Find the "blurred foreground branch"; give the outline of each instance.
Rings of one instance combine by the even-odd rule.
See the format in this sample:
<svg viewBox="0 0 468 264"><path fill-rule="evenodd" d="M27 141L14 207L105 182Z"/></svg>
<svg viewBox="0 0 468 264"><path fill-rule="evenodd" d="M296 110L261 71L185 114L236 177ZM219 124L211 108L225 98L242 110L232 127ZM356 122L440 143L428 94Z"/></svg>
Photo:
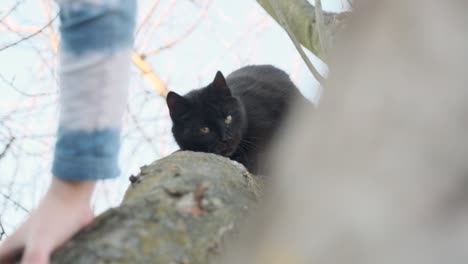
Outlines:
<svg viewBox="0 0 468 264"><path fill-rule="evenodd" d="M265 196L265 210L248 228L252 231L238 243L241 250L232 252L232 263L362 264L393 263L409 264L466 263L468 238L468 179L467 168L468 144L466 140L468 104L467 99L468 37L466 33L468 1L442 2L435 0L380 1L364 0L355 5L347 27L330 55L330 74L327 84L328 89L317 109L305 108L298 110L277 149L271 181L273 186Z"/></svg>

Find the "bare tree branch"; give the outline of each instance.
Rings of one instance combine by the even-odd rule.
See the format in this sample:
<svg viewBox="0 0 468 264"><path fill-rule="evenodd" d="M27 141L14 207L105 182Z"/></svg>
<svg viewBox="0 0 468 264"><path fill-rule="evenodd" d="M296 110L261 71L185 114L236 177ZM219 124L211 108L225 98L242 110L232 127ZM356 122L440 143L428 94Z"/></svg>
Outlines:
<svg viewBox="0 0 468 264"><path fill-rule="evenodd" d="M3 15L1 19L0 20L1 21L2 21L18 8L19 6L23 1L23 0L19 1L16 1L14 5L4 14Z"/></svg>
<svg viewBox="0 0 468 264"><path fill-rule="evenodd" d="M161 46L151 50L144 53L147 56L155 54L162 50L167 49L172 47L176 44L180 42L190 36L191 34L203 20L206 16L208 9L211 4L211 0L208 0L206 4L196 19L183 34L169 41L165 44Z"/></svg>
<svg viewBox="0 0 468 264"><path fill-rule="evenodd" d="M149 40L151 40L155 33L157 28L164 20L169 14L173 7L176 1L174 0L170 0L170 1L166 6L158 17L155 21L152 26L149 30L150 31L146 33L141 41L141 45L139 49L141 51L145 50Z"/></svg>
<svg viewBox="0 0 468 264"><path fill-rule="evenodd" d="M289 26L290 30L300 43L320 58L323 58L323 53L320 47L320 43L319 36L316 25L315 7L306 0L277 0L278 9L280 10L284 17L284 19ZM330 39L336 30L341 25L343 20L347 15L347 13L338 13L322 12L323 16L324 27L329 29L330 35ZM274 10L271 4L271 0L255 0L280 24L280 19Z"/></svg>
<svg viewBox="0 0 468 264"><path fill-rule="evenodd" d="M31 94L23 91L18 88L14 85L14 78L11 80L7 80L6 77L1 74L0 75L0 79L6 84L14 90L20 94L27 97L32 97L45 96L52 95L52 93L43 93Z"/></svg>
<svg viewBox="0 0 468 264"><path fill-rule="evenodd" d="M138 35L139 33L151 17L156 9L160 2L160 0L154 0L144 17L143 17L142 21L138 27L135 33L135 35Z"/></svg>
<svg viewBox="0 0 468 264"><path fill-rule="evenodd" d="M296 38L294 34L291 30L280 9L278 5L277 0L271 0L270 3L271 3L276 16L277 16L280 22L280 23L290 37L299 53L305 62L307 66L317 81L318 81L322 86L324 82L324 78L321 75L315 68L303 50L299 42Z"/></svg>
<svg viewBox="0 0 468 264"><path fill-rule="evenodd" d="M47 36L44 31L45 27L41 28L36 26L28 26L18 25L12 22L9 18L6 18L2 21L0 21L1 24L5 26L7 30L15 33L22 39L31 41L30 37L26 38L19 32L26 32L31 33L35 35L44 35L46 38ZM43 63L47 68L50 73L50 75L56 83L58 83L57 79L55 75L55 72L53 68L44 56L44 52L33 44L31 44L31 47L36 53ZM55 44L51 43L52 50L55 55L58 51L53 49L54 45ZM13 44L15 45L19 43ZM58 42L57 45L58 48Z"/></svg>
<svg viewBox="0 0 468 264"><path fill-rule="evenodd" d="M6 17L0 21L0 23L6 28L0 31L12 31L16 33L35 33L35 32L40 30L40 27L36 26L30 26L18 25L9 18L11 17ZM43 34L43 32L40 33ZM23 36L21 35L20 35L21 37Z"/></svg>
<svg viewBox="0 0 468 264"><path fill-rule="evenodd" d="M37 31L18 40L12 43L6 45L2 47L0 47L0 52L1 52L24 41L29 39L41 33L53 23L58 16L58 12L47 24L42 27Z"/></svg>
<svg viewBox="0 0 468 264"><path fill-rule="evenodd" d="M149 144L149 145L153 145L153 138L152 140L151 136L147 135L143 127L138 120L138 118L128 109L129 116L131 121L135 124L136 129L143 138L145 142Z"/></svg>
<svg viewBox="0 0 468 264"><path fill-rule="evenodd" d="M52 50L56 53L57 53L58 49L58 38L56 33L52 25L52 23L50 23L48 27L49 33L49 38ZM42 5L45 11L45 13L49 21L52 20L52 9L51 5L50 0L42 0Z"/></svg>
<svg viewBox="0 0 468 264"><path fill-rule="evenodd" d="M27 213L29 213L29 210L27 209L19 203L12 198L11 197L11 196L0 191L0 195L2 195L5 199L9 201L18 208Z"/></svg>
<svg viewBox="0 0 468 264"><path fill-rule="evenodd" d="M150 82L151 86L155 89L158 94L164 97L168 94L168 90L166 86L159 76L156 75L153 70L151 66L145 59L145 57L133 51L132 56L132 61L136 67L140 70L144 77Z"/></svg>
<svg viewBox="0 0 468 264"><path fill-rule="evenodd" d="M240 43L242 43L248 36L248 35L257 33L267 24L268 20L268 15L265 15L258 20L255 24L251 25L244 31L238 34L232 41L228 42L227 40L223 40L225 51L221 52L219 56L212 60L203 68L198 71L196 74L200 80L200 77L208 73L213 71L214 69L220 62L224 57L224 55L234 48Z"/></svg>
<svg viewBox="0 0 468 264"><path fill-rule="evenodd" d="M3 150L0 154L0 160L4 157L12 145L15 140L15 137L11 137L9 141L5 146Z"/></svg>

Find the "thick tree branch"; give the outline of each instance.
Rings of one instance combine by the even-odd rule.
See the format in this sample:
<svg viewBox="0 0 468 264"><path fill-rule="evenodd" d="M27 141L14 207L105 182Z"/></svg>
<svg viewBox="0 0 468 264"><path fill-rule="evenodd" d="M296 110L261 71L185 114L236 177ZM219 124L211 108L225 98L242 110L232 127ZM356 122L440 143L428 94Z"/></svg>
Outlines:
<svg viewBox="0 0 468 264"><path fill-rule="evenodd" d="M300 55L315 78L322 86L324 82L324 79L314 66L303 50L302 47L298 41L296 37L290 28L289 24L288 24L284 15L280 9L277 0L271 0L270 2L273 8L275 14L278 18L280 24L285 30L295 46Z"/></svg>
<svg viewBox="0 0 468 264"><path fill-rule="evenodd" d="M312 52L321 59L324 59L324 55L323 51L320 47L320 39L315 12L315 8L306 0L277 0L278 6L285 18L287 24L290 28L293 34L301 44ZM322 12L324 27L331 34L335 32L335 28L339 25L346 13L337 14L339 13ZM277 22L281 24L280 19L272 7L270 0L256 0Z"/></svg>
<svg viewBox="0 0 468 264"><path fill-rule="evenodd" d="M324 27L324 23L323 12L321 2L321 0L315 0L315 11L317 31L318 32L320 44L320 48L322 51L325 61L327 61L328 52L330 44L328 41L328 36L327 32Z"/></svg>
<svg viewBox="0 0 468 264"><path fill-rule="evenodd" d="M51 263L85 264L90 263L181 263L202 264L211 263L225 247L225 241L230 238L255 206L261 195L263 185L260 179L251 175L243 166L226 158L211 154L180 151L142 168L139 175L130 177L131 184L128 189L121 205L102 214L54 254Z"/></svg>

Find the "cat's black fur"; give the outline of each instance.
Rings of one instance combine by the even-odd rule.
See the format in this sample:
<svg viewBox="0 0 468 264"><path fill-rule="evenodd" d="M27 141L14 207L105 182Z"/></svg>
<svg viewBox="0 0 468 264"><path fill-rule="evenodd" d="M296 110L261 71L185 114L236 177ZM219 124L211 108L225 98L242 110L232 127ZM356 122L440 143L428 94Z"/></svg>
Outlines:
<svg viewBox="0 0 468 264"><path fill-rule="evenodd" d="M295 99L306 100L301 94L285 72L270 65L257 65L244 67L232 73L225 79L221 72L217 73L213 82L204 88L194 90L183 96L170 92L167 96L167 103L173 123L172 131L175 139L182 150L189 150L214 153L228 157L241 163L253 173L259 173L260 163L273 137L278 131ZM231 115L231 123L227 124L227 115Z"/></svg>

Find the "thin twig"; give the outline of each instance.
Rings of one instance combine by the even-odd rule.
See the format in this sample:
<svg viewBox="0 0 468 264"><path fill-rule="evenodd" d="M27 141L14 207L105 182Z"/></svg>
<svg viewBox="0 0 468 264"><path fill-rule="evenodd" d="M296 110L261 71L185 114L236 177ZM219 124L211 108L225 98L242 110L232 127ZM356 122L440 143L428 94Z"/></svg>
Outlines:
<svg viewBox="0 0 468 264"><path fill-rule="evenodd" d="M321 75L315 68L303 50L300 43L298 41L292 32L281 11L278 5L277 0L270 0L270 2L274 12L278 18L282 27L283 27L291 39L297 50L305 62L307 66L317 81L323 86L324 81L325 81L323 77Z"/></svg>
<svg viewBox="0 0 468 264"><path fill-rule="evenodd" d="M268 22L268 15L266 15L257 20L254 25L251 25L242 32L239 33L233 40L229 42L223 39L219 41L226 44L224 44L225 51L221 52L219 56L215 58L208 63L201 70L196 73L196 75L199 79L206 74L213 71L211 70L218 66L220 62L229 51L234 48L241 44L238 43L244 43L248 36L258 34L265 26Z"/></svg>
<svg viewBox="0 0 468 264"><path fill-rule="evenodd" d="M151 17L152 16L154 11L157 7L160 1L161 0L154 0L152 4L148 11L145 15L137 29L135 33L135 36L138 35L141 30Z"/></svg>
<svg viewBox="0 0 468 264"><path fill-rule="evenodd" d="M208 0L205 6L197 18L183 34L178 37L173 39L169 41L165 44L161 46L144 53L147 56L152 55L162 50L170 48L176 44L190 36L191 34L206 16L209 7L211 3L211 0Z"/></svg>
<svg viewBox="0 0 468 264"><path fill-rule="evenodd" d="M27 209L19 203L11 198L10 196L0 191L0 195L2 195L2 196L13 204L18 208L22 210L27 213L29 213L29 210Z"/></svg>
<svg viewBox="0 0 468 264"><path fill-rule="evenodd" d="M129 115L131 121L135 124L136 130L140 133L143 138L149 145L153 145L153 139L148 135L145 132L142 125L139 122L136 116L131 112L130 108L127 108Z"/></svg>
<svg viewBox="0 0 468 264"><path fill-rule="evenodd" d="M0 79L10 87L17 92L22 95L28 97L35 97L52 95L52 93L43 93L31 94L23 91L18 88L14 85L14 79L10 80L10 81L6 79L7 78L0 74Z"/></svg>
<svg viewBox="0 0 468 264"><path fill-rule="evenodd" d="M37 31L18 40L12 43L6 45L0 48L0 52L5 50L22 42L23 41L27 40L41 33L53 23L58 16L58 12L47 24L42 27Z"/></svg>
<svg viewBox="0 0 468 264"><path fill-rule="evenodd" d="M0 160L4 157L12 145L15 140L15 137L11 137L9 141L5 146L3 150L0 154Z"/></svg>
<svg viewBox="0 0 468 264"><path fill-rule="evenodd" d="M171 0L162 11L158 18L155 21L149 31L145 35L141 41L141 45L139 50L141 51L145 50L149 40L151 40L156 31L156 30L159 26L169 14L172 9L174 4L175 4L176 0Z"/></svg>
<svg viewBox="0 0 468 264"><path fill-rule="evenodd" d="M43 30L43 28L41 33L37 33L42 30L39 27L33 26L26 26L18 25L11 23L7 17L4 21L0 21L1 24L5 26L7 30L13 32L21 38L25 38L24 37L20 32L36 33L42 35L47 36ZM49 71L51 76L58 85L58 81L55 75L55 72L51 65L49 64L43 54L44 53L29 40L31 39L26 39L31 42L31 47L36 52L38 56Z"/></svg>
<svg viewBox="0 0 468 264"><path fill-rule="evenodd" d="M7 17L19 7L20 3L21 3L25 0L20 0L22 1L16 1L16 3L4 14L0 20L1 21L2 21Z"/></svg>

